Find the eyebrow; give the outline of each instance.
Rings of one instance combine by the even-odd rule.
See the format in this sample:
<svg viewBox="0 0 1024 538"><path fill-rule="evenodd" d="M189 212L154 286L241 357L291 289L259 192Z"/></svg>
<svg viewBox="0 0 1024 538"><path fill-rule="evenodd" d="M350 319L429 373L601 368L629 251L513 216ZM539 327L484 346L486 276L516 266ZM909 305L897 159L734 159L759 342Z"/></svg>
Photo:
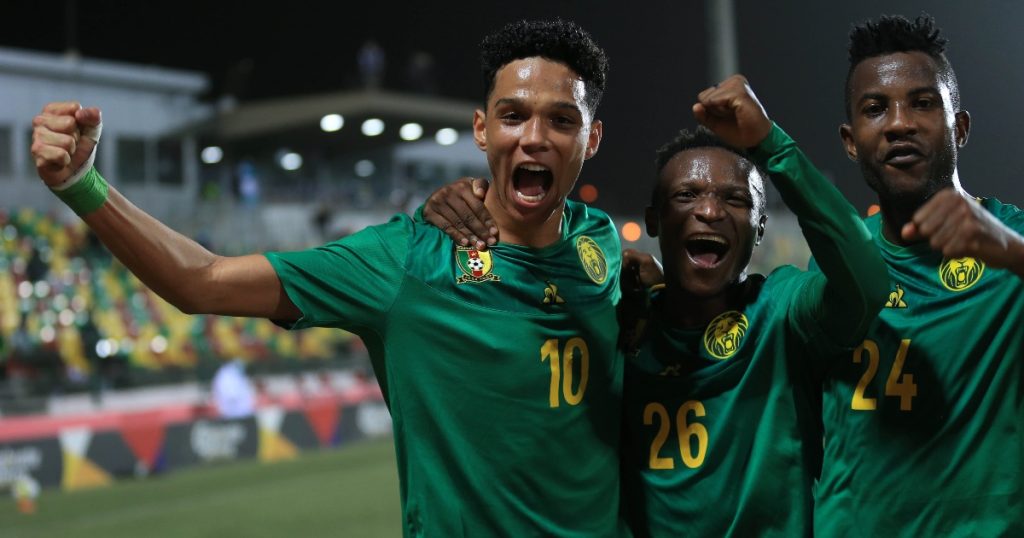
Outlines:
<svg viewBox="0 0 1024 538"><path fill-rule="evenodd" d="M924 86L911 89L906 95L915 96L927 93L932 93L937 95L941 95L941 91L935 86ZM888 99L888 96L879 92L865 92L856 102L861 103L867 100L878 100L883 101Z"/></svg>
<svg viewBox="0 0 1024 538"><path fill-rule="evenodd" d="M492 107L507 106L514 106L521 105L525 102L521 99L512 97L507 97L496 100ZM582 117L583 113L578 106L574 103L566 101L558 101L553 104L553 108L560 109L567 109L579 113Z"/></svg>

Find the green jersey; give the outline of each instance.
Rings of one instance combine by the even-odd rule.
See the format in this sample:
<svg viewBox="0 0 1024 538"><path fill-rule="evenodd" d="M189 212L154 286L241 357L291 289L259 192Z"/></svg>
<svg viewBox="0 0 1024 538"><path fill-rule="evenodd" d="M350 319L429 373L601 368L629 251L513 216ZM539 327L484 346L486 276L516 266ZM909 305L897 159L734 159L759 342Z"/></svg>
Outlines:
<svg viewBox="0 0 1024 538"><path fill-rule="evenodd" d="M1021 278L1006 270L988 267L980 260L969 258L947 259L924 244L900 247L882 237L880 215L866 220L888 264L891 290L887 304L859 347L828 371L824 383L825 456L815 512L815 531L820 536L1024 536L1024 337L1024 285ZM989 198L980 202L986 210L1018 233L1024 232L1024 212Z"/></svg>
<svg viewBox="0 0 1024 538"><path fill-rule="evenodd" d="M756 274L743 283L742 303L712 320L706 327L678 328L655 316L636 359L627 362L625 384L623 485L627 518L636 536L809 536L812 530L813 486L821 465L820 383L822 364L857 344L884 301L886 276L883 261L854 209L813 166L778 126L753 155L768 171L787 204L797 216L812 251L822 260L824 272L805 272L791 266L780 267L766 278Z"/></svg>
<svg viewBox="0 0 1024 538"><path fill-rule="evenodd" d="M267 254L291 299L303 313L294 327L325 326L349 330L364 338L392 416L406 536L452 537L467 536L618 536L620 531L618 462L621 408L622 359L615 346L617 327L613 308L619 297L618 280L621 253L616 230L605 213L568 201L562 220L562 239L540 250L501 243L484 252L456 246L442 231L402 215L331 244L304 252Z"/></svg>

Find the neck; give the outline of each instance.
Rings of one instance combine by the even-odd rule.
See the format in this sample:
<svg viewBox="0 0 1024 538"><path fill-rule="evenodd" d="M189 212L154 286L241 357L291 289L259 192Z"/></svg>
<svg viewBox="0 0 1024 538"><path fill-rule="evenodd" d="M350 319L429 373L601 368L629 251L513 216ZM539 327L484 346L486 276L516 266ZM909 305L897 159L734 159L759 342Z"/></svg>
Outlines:
<svg viewBox="0 0 1024 538"><path fill-rule="evenodd" d="M882 220L881 232L888 241L897 245L906 246L915 242L905 240L902 236L902 230L905 225L912 221L914 215L922 206L926 204L934 193L929 193L922 199L909 201L894 199L888 200L880 199L879 203ZM964 196L969 196L961 186L957 171L954 169L949 186Z"/></svg>
<svg viewBox="0 0 1024 538"><path fill-rule="evenodd" d="M533 248L541 248L552 244L561 239L561 222L564 211L564 202L548 215L524 217L509 211L504 207L496 195L491 195L495 189L490 189L485 199L485 206L493 218L498 229L501 242L525 246Z"/></svg>
<svg viewBox="0 0 1024 538"><path fill-rule="evenodd" d="M729 310L736 304L746 288L746 281L732 283L719 293L708 297L695 296L678 286L668 285L665 291L665 299L662 303L662 311L666 324L679 328L688 328L703 327L716 317Z"/></svg>

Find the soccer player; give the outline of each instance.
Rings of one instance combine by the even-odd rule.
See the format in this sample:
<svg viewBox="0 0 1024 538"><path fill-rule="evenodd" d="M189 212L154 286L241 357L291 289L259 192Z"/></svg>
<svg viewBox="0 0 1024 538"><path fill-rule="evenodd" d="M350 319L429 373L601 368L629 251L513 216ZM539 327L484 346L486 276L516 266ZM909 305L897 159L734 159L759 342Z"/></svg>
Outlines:
<svg viewBox="0 0 1024 538"><path fill-rule="evenodd" d="M888 301L862 344L826 374L823 399L825 450L822 475L816 492L815 527L817 536L1024 536L1024 294L1024 213L995 199L970 197L962 188L957 170L958 152L968 139L970 116L961 106L957 79L944 51L945 41L929 16L913 20L888 16L856 26L850 33L846 102L848 121L839 130L849 158L857 162L868 185L877 192L881 212L865 221L889 268L891 287Z"/></svg>
<svg viewBox="0 0 1024 538"><path fill-rule="evenodd" d="M711 130L685 131L658 151L658 179L645 218L648 234L657 237L664 260L665 289L653 297L651 317L636 346L637 354L626 363L623 464L623 500L626 516L636 536L807 536L812 532L812 487L821 464L820 375L824 367L856 347L885 300L888 279L884 263L856 211L818 171L780 128L771 122L743 77L735 76L699 94L694 116ZM768 174L797 218L823 270L806 272L791 266L780 267L768 276L746 274L747 263L765 228L764 176Z"/></svg>
<svg viewBox="0 0 1024 538"><path fill-rule="evenodd" d="M142 212L105 183L87 159L98 140L99 110L72 103L51 104L37 117L33 150L40 177L88 223L110 250L146 284L185 312L266 317L294 328L325 326L347 329L363 337L392 415L406 536L619 536L619 459L622 359L615 349L620 248L615 228L605 213L566 200L584 162L598 151L603 125L594 116L605 85L608 60L585 31L568 21L513 23L482 42L483 70L487 87L485 107L474 114L475 143L485 152L495 182L485 202L504 241L485 252L454 244L442 231L400 215L344 239L308 251L220 258Z"/></svg>
<svg viewBox="0 0 1024 538"><path fill-rule="evenodd" d="M652 313L635 359L627 361L624 416L623 498L628 520L637 536L809 536L812 528L812 487L821 462L820 387L814 380L826 362L857 345L886 298L885 266L855 210L820 173L779 127L770 121L743 78L737 75L701 93L693 111L700 122L715 131L683 132L657 152L658 178L645 218L648 234L658 238L664 263L665 288L652 299ZM791 266L780 267L767 276L745 274L754 246L765 232L764 185L765 170L797 219L823 270L806 272ZM734 148L752 148L749 153Z"/></svg>

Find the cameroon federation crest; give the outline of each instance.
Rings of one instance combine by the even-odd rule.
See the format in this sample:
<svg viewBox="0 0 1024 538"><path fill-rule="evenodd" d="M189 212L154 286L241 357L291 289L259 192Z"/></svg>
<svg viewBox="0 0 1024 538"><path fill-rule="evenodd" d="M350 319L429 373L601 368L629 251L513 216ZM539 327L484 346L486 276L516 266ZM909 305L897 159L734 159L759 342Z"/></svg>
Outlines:
<svg viewBox="0 0 1024 538"><path fill-rule="evenodd" d="M470 247L464 247L458 246L455 253L457 263L463 274L455 279L457 284L470 283L479 283L489 281L500 281L500 276L493 273L493 264L490 251L479 251Z"/></svg>
<svg viewBox="0 0 1024 538"><path fill-rule="evenodd" d="M956 292L963 291L973 286L981 277L985 269L985 265L982 261L975 258L968 257L960 258L944 259L939 268L939 278L943 285L948 289Z"/></svg>
<svg viewBox="0 0 1024 538"><path fill-rule="evenodd" d="M604 253L594 240L586 236L579 236L576 241L576 246L580 261L584 269L591 280L598 284L602 284L606 281L608 274L608 268Z"/></svg>
<svg viewBox="0 0 1024 538"><path fill-rule="evenodd" d="M728 311L715 318L709 323L704 336L704 345L707 352L713 357L719 359L728 359L738 351L748 328L748 320L745 315L737 311Z"/></svg>

